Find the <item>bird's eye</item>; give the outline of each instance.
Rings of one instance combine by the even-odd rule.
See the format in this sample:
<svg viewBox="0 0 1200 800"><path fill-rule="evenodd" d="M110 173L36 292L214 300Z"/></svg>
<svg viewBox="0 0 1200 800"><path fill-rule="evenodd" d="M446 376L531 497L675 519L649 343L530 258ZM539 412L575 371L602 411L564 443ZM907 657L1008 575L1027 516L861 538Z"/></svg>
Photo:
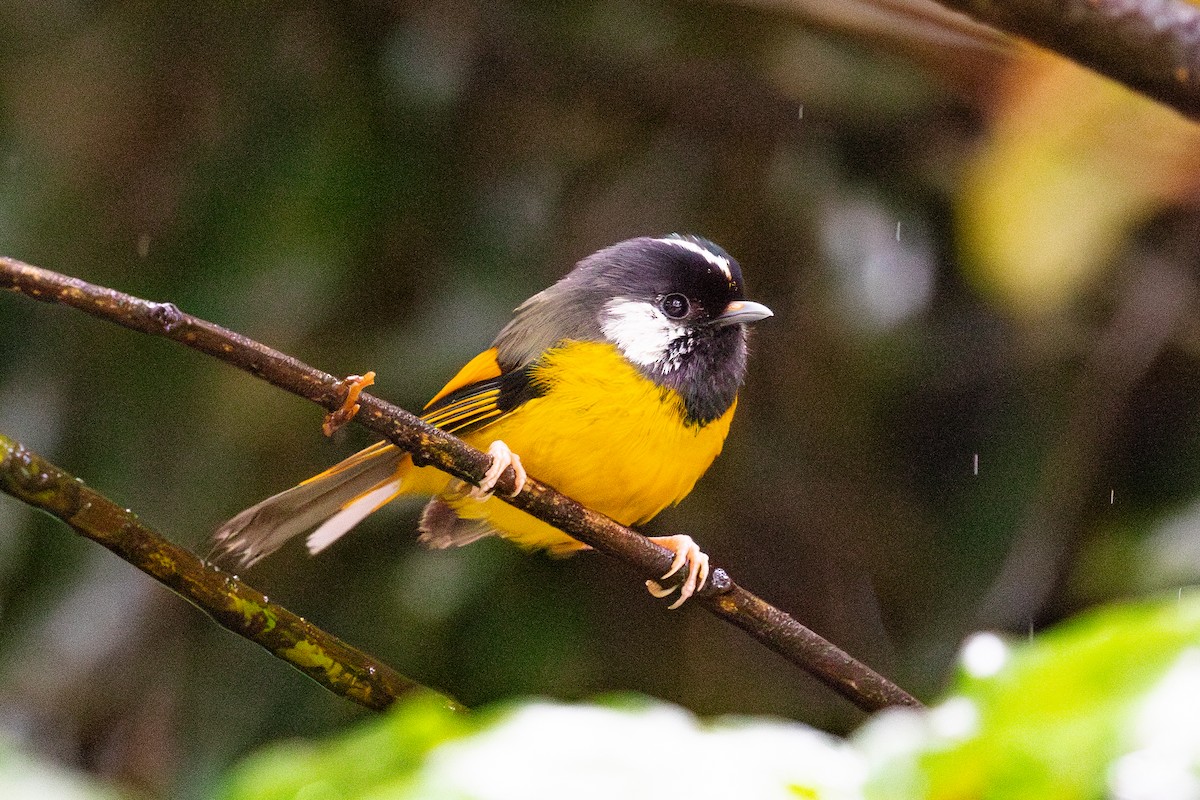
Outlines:
<svg viewBox="0 0 1200 800"><path fill-rule="evenodd" d="M665 296L661 303L662 309L667 316L673 319L679 319L685 317L691 308L687 297L679 293L673 293Z"/></svg>

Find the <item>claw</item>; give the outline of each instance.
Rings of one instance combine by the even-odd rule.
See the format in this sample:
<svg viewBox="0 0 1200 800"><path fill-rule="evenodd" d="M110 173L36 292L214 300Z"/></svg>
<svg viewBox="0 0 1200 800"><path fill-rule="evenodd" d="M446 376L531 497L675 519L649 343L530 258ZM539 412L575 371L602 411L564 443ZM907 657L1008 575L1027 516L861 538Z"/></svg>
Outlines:
<svg viewBox="0 0 1200 800"><path fill-rule="evenodd" d="M360 409L358 401L360 395L365 388L374 384L376 374L373 370L362 376L352 375L344 379L340 384L346 393L342 406L326 415L323 421L322 428L324 435L330 436L339 429L352 420Z"/></svg>
<svg viewBox="0 0 1200 800"><path fill-rule="evenodd" d="M664 588L654 580L647 580L645 584L648 591L651 595L657 598L664 598L674 592L677 587L673 586Z"/></svg>
<svg viewBox="0 0 1200 800"><path fill-rule="evenodd" d="M664 588L656 581L646 581L647 589L654 596L660 598L665 597L678 588L680 592L679 598L667 608L671 610L677 609L695 593L705 585L709 574L709 558L690 537L685 535L663 537L648 537L654 542L673 552L675 556L669 570L661 579L665 580L678 572L685 562L689 565L687 576L679 587Z"/></svg>
<svg viewBox="0 0 1200 800"><path fill-rule="evenodd" d="M669 550L674 549L675 557L667 573L660 577L664 580L674 575L688 560L689 551L684 548L675 549L670 545L660 542L664 546ZM675 538L677 537L658 537L660 539Z"/></svg>
<svg viewBox="0 0 1200 800"><path fill-rule="evenodd" d="M490 497L497 481L507 468L511 466L515 473L514 490L510 496L514 496L520 493L526 482L527 476L520 459L502 440L496 440L489 446L488 453L492 459L491 463L479 486L472 489L470 495L473 499L481 501Z"/></svg>

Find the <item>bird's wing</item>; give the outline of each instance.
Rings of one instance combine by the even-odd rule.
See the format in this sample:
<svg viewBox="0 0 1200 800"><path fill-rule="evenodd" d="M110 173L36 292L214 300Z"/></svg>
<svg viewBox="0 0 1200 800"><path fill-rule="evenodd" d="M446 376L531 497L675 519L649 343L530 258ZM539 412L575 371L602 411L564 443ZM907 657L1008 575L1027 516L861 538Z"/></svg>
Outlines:
<svg viewBox="0 0 1200 800"><path fill-rule="evenodd" d="M533 382L531 365L504 371L498 361L496 348L491 348L469 361L424 408L421 418L426 422L454 434L461 435L491 423L517 408L525 402L544 393L544 389Z"/></svg>
<svg viewBox="0 0 1200 800"><path fill-rule="evenodd" d="M427 412L447 396L465 387L494 378L500 377L503 371L498 361L498 349L493 347L484 351L466 363L452 379L432 398L427 403L424 410Z"/></svg>

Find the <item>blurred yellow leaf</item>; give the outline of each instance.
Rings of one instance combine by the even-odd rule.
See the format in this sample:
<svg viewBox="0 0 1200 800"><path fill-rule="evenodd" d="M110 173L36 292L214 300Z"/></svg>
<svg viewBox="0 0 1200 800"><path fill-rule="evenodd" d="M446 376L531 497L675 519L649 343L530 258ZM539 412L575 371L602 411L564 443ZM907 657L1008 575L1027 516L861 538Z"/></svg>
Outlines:
<svg viewBox="0 0 1200 800"><path fill-rule="evenodd" d="M1129 234L1156 212L1200 186L1200 128L1172 111L1068 61L1032 51L1015 63L1008 87L999 102L993 127L967 171L958 210L967 272L976 285L1017 310L1027 313L1048 313L1060 308L1101 273Z"/></svg>

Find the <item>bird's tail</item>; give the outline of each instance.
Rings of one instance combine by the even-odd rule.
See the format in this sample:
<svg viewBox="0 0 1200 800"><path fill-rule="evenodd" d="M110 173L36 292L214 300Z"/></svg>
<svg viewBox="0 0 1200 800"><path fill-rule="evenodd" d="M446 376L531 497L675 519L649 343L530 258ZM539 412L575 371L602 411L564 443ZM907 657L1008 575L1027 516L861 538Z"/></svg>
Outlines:
<svg viewBox="0 0 1200 800"><path fill-rule="evenodd" d="M406 474L414 471L408 455L391 444L379 442L292 488L268 498L238 514L219 528L213 536L213 556L232 556L242 567L248 567L276 550L294 536L313 530L306 539L310 553L318 553L346 533L364 518L400 494Z"/></svg>

